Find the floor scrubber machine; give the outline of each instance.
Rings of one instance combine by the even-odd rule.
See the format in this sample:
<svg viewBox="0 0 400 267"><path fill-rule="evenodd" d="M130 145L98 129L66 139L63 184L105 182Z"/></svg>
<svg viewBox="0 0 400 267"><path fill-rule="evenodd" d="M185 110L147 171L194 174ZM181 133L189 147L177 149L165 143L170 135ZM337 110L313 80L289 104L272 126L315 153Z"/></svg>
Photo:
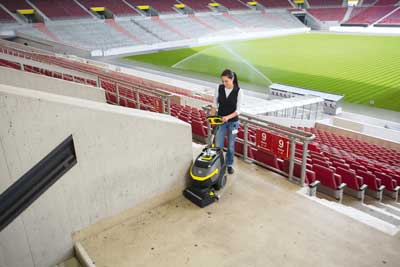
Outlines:
<svg viewBox="0 0 400 267"><path fill-rule="evenodd" d="M207 145L193 163L190 169L190 186L183 191L183 195L197 205L202 208L210 204L219 199L219 197L215 191L222 189L225 185L227 180L226 171L226 165L223 152L223 148L215 147L214 140L219 126L223 124L222 117L218 116L210 116L206 118L212 127L213 126L212 134Z"/></svg>

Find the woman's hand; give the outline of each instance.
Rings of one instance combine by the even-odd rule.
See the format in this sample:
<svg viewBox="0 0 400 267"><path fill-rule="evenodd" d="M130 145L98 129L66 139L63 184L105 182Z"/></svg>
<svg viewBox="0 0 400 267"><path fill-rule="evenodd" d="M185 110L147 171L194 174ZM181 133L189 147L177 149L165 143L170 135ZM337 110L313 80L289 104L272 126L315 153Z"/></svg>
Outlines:
<svg viewBox="0 0 400 267"><path fill-rule="evenodd" d="M222 118L222 122L224 122L224 123L228 121L229 119L229 117L227 116L223 116Z"/></svg>

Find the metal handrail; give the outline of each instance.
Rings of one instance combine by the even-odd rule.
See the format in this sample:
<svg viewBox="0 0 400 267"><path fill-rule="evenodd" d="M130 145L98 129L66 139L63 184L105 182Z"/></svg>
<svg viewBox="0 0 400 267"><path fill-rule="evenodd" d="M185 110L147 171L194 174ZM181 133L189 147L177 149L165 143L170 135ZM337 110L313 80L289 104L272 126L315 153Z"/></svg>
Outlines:
<svg viewBox="0 0 400 267"><path fill-rule="evenodd" d="M261 128L270 130L275 132L281 135L288 137L290 141L290 145L289 168L288 177L289 181L296 182L293 178L293 174L294 166L296 159L295 160L296 141L299 141L303 146L301 165L301 174L299 183L303 187L305 182L306 168L306 163L308 152L308 143L315 139L315 135L311 133L305 132L300 130L270 122L266 120L250 114L244 113L240 113L239 119L243 126L244 132L243 145L243 158L245 162L255 162L258 164L273 170L281 174L287 174L282 171L267 165L254 159L248 159L248 149L249 145L252 146L256 145L248 140L248 131L250 124ZM203 106L203 109L208 115L211 109L211 105ZM208 134L209 139L211 135L211 127L208 122L207 126Z"/></svg>

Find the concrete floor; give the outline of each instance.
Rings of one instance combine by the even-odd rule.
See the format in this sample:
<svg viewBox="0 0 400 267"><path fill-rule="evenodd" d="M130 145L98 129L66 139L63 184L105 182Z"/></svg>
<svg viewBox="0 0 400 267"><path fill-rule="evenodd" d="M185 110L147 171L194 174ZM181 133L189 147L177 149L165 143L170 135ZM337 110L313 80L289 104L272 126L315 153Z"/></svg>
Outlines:
<svg viewBox="0 0 400 267"><path fill-rule="evenodd" d="M255 165L249 165L237 159L235 175L229 177L229 183L223 191L221 200L203 209L199 208L181 196L172 201L124 221L106 230L88 237L80 241L97 267L168 266L281 266L325 266L349 266L353 267L400 266L400 235L390 236L323 206L296 193L299 187L288 182L280 176Z"/></svg>

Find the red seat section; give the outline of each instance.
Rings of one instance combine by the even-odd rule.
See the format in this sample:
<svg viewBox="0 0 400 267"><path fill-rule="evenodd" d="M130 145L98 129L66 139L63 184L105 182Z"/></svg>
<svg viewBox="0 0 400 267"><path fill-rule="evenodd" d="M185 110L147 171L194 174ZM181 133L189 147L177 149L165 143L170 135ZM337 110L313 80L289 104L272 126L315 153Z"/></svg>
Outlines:
<svg viewBox="0 0 400 267"><path fill-rule="evenodd" d="M2 4L10 11L13 13L17 13L17 10L22 9L34 9L24 0L2 0L1 3Z"/></svg>
<svg viewBox="0 0 400 267"><path fill-rule="evenodd" d="M308 0L309 5L313 7L315 6L319 7L330 6L335 6L339 7L342 6L343 2L342 0Z"/></svg>
<svg viewBox="0 0 400 267"><path fill-rule="evenodd" d="M400 25L400 9L399 9L378 23L381 24L396 25Z"/></svg>
<svg viewBox="0 0 400 267"><path fill-rule="evenodd" d="M373 5L378 6L393 6L400 1L396 0L379 0Z"/></svg>
<svg viewBox="0 0 400 267"><path fill-rule="evenodd" d="M348 24L366 24L368 25L373 23L377 21L394 10L397 7L391 6L373 6L364 9L358 14L354 16L349 20L345 23Z"/></svg>
<svg viewBox="0 0 400 267"><path fill-rule="evenodd" d="M312 168L312 166L308 166L310 167L306 168L306 172L305 181L306 184L310 184L316 181L316 177L315 172L308 168ZM301 175L301 164L300 164L296 162L294 163L293 174L294 176L300 179ZM290 162L289 160L285 160L283 163L283 171L287 173L289 172Z"/></svg>
<svg viewBox="0 0 400 267"><path fill-rule="evenodd" d="M255 2L257 2L265 7L270 8L290 8L294 7L290 4L288 0L259 0Z"/></svg>
<svg viewBox="0 0 400 267"><path fill-rule="evenodd" d="M179 1L193 9L195 11L211 11L208 6L209 3L213 1L207 0L196 0L194 1L184 0Z"/></svg>
<svg viewBox="0 0 400 267"><path fill-rule="evenodd" d="M307 9L308 13L309 13L314 17L321 21L341 21L343 20L347 10L347 8L309 8L311 9Z"/></svg>
<svg viewBox="0 0 400 267"><path fill-rule="evenodd" d="M264 164L272 167L276 169L280 169L277 157L274 155L270 153L265 152L260 150L256 150L254 155L254 159Z"/></svg>
<svg viewBox="0 0 400 267"><path fill-rule="evenodd" d="M363 182L363 178L359 176L357 176L355 172L350 170L339 167L336 169L336 173L340 175L342 178L342 182L346 183L348 187L354 190L359 191L361 187L364 183Z"/></svg>
<svg viewBox="0 0 400 267"><path fill-rule="evenodd" d="M75 2L67 0L56 0L58 1L50 0L32 0L32 3L42 11L45 15L51 19L56 19L77 18L81 18L90 17L90 15L80 6Z"/></svg>
<svg viewBox="0 0 400 267"><path fill-rule="evenodd" d="M0 9L0 21L1 23L16 22L14 18L9 14L1 8Z"/></svg>
<svg viewBox="0 0 400 267"><path fill-rule="evenodd" d="M133 6L149 5L150 6L155 9L161 13L166 13L175 12L173 9L174 5L177 4L178 4L178 2L174 0L127 0L127 2Z"/></svg>
<svg viewBox="0 0 400 267"><path fill-rule="evenodd" d="M382 185L384 185L386 190L394 192L395 190L398 185L397 186L397 181L393 179L388 175L383 173L377 172L375 174L377 178L381 180Z"/></svg>
<svg viewBox="0 0 400 267"><path fill-rule="evenodd" d="M316 179L320 181L322 185L323 185L334 190L337 190L341 184L342 183L342 179L340 175L334 173L334 171L329 168L317 164L313 164L312 169L315 173Z"/></svg>
<svg viewBox="0 0 400 267"><path fill-rule="evenodd" d="M367 185L369 190L378 191L382 185L380 179L377 179L375 175L371 173L364 171L358 171L357 174L358 175L363 178L363 182Z"/></svg>
<svg viewBox="0 0 400 267"><path fill-rule="evenodd" d="M219 4L224 6L229 9L233 10L236 9L243 9L247 8L247 6L241 2L237 0L215 0L215 2L219 3Z"/></svg>
<svg viewBox="0 0 400 267"><path fill-rule="evenodd" d="M0 66L11 68L19 70L21 69L21 64L16 62L11 61L3 59L0 59Z"/></svg>
<svg viewBox="0 0 400 267"><path fill-rule="evenodd" d="M86 8L90 10L90 8L95 7L104 7L108 10L117 15L133 15L138 14L137 12L122 1L118 0L80 0L79 2L83 4Z"/></svg>

